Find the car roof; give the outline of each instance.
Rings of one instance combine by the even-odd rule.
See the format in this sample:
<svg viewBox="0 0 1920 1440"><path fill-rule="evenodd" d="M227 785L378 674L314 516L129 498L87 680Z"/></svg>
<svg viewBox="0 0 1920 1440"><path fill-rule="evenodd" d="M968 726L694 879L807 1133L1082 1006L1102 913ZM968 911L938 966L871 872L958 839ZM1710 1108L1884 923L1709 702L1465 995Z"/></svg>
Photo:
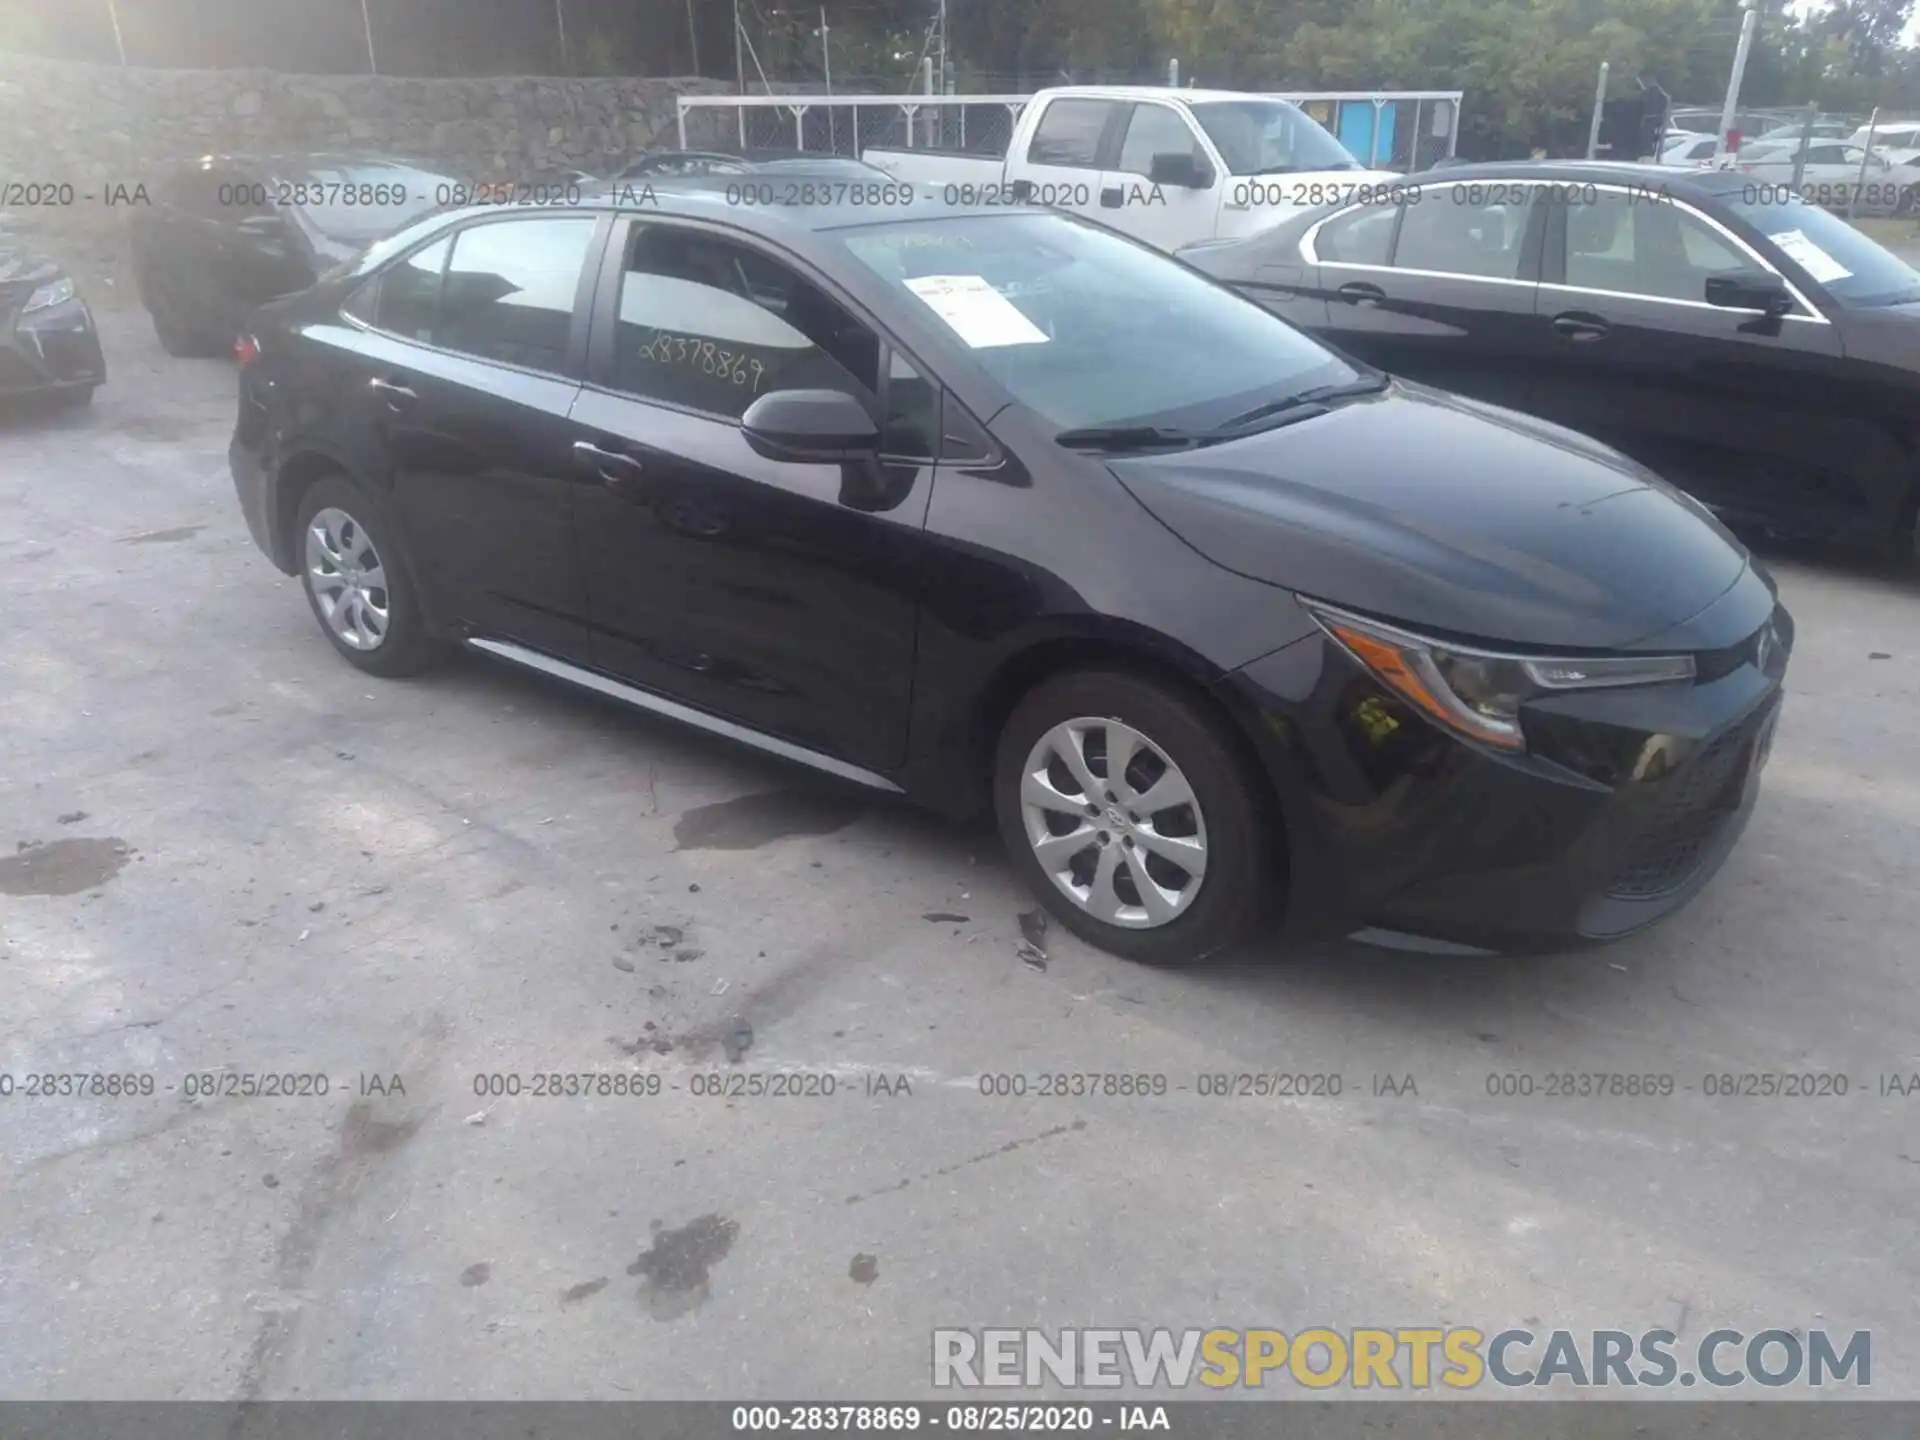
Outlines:
<svg viewBox="0 0 1920 1440"><path fill-rule="evenodd" d="M1042 93L1050 97L1098 99L1152 99L1177 101L1189 104L1226 101L1264 101L1276 98L1245 91L1206 89L1176 89L1164 86L1138 85L1077 85L1052 88Z"/></svg>
<svg viewBox="0 0 1920 1440"><path fill-rule="evenodd" d="M182 162L181 168L202 168L214 164L240 165L263 169L311 169L369 167L405 169L434 174L449 174L445 166L417 157L375 152L325 152L230 152L212 153Z"/></svg>
<svg viewBox="0 0 1920 1440"><path fill-rule="evenodd" d="M1436 183L1470 182L1474 180L1531 180L1577 184L1612 183L1624 185L1651 185L1682 186L1705 189L1711 177L1727 172L1689 170L1653 164L1606 161L1482 161L1451 167L1433 173ZM1410 175L1404 183L1411 186L1422 179L1422 175Z"/></svg>
<svg viewBox="0 0 1920 1440"><path fill-rule="evenodd" d="M581 187L576 204L569 200L568 211L584 209L722 222L737 229L773 236L785 233L817 233L897 222L1012 215L1044 215L1060 213L1048 207L989 204L951 205L937 189L916 190L909 203L880 206L852 202L845 192L823 187L818 202L768 205L738 204L739 177L678 176L605 182L593 187ZM552 216L553 205L531 204L483 204L444 211L439 218L519 214Z"/></svg>

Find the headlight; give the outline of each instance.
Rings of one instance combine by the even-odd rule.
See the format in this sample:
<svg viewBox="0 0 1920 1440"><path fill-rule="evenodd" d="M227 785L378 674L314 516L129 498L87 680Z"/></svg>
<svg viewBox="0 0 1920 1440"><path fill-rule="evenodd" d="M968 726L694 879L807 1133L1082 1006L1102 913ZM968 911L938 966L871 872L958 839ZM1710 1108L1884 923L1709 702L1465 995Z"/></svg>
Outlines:
<svg viewBox="0 0 1920 1440"><path fill-rule="evenodd" d="M33 291L26 302L23 314L61 304L74 298L76 293L73 281L67 277L62 277Z"/></svg>
<svg viewBox="0 0 1920 1440"><path fill-rule="evenodd" d="M1436 640L1318 604L1302 601L1323 629L1397 696L1452 733L1504 750L1520 751L1526 746L1518 719L1522 704L1541 695L1577 690L1692 681L1696 665L1691 655L1576 657L1560 658L1496 653Z"/></svg>

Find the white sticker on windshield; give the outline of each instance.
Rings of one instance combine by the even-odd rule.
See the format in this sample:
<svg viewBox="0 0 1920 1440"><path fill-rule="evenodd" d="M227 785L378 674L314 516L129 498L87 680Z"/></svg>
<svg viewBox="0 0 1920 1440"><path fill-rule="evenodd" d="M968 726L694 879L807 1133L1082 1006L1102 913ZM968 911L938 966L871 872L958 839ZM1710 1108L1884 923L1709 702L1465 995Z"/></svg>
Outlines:
<svg viewBox="0 0 1920 1440"><path fill-rule="evenodd" d="M993 348L1011 345L1046 343L1051 339L980 275L938 275L908 278L903 283L949 325L970 348Z"/></svg>
<svg viewBox="0 0 1920 1440"><path fill-rule="evenodd" d="M1783 252L1802 267L1817 282L1826 283L1850 277L1852 273L1806 236L1802 231L1797 229L1775 234L1770 237Z"/></svg>

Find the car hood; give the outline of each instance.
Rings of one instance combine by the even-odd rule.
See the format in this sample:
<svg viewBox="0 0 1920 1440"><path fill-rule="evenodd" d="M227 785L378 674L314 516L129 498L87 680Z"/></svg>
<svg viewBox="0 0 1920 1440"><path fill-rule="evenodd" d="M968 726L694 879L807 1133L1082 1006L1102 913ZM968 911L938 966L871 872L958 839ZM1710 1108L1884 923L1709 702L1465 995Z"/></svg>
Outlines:
<svg viewBox="0 0 1920 1440"><path fill-rule="evenodd" d="M1192 451L1110 460L1112 473L1147 509L1205 558L1247 577L1426 630L1535 647L1622 649L1680 625L1726 593L1749 568L1744 550L1702 507L1603 445L1552 424L1397 381L1378 395L1234 442Z"/></svg>

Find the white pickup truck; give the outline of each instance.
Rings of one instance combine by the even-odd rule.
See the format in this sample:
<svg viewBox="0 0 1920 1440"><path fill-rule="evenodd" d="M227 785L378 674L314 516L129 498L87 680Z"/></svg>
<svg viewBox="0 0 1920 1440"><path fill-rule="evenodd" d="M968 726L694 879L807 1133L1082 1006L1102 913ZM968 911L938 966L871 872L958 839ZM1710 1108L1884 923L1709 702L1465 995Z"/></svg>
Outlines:
<svg viewBox="0 0 1920 1440"><path fill-rule="evenodd" d="M933 188L955 203L1038 203L1085 215L1169 252L1199 241L1237 238L1275 223L1302 208L1366 195L1400 180L1393 172L1367 170L1324 128L1290 102L1242 92L1122 86L1075 86L1042 90L1023 106L1004 157L934 149L869 148L864 160L918 186Z"/></svg>

